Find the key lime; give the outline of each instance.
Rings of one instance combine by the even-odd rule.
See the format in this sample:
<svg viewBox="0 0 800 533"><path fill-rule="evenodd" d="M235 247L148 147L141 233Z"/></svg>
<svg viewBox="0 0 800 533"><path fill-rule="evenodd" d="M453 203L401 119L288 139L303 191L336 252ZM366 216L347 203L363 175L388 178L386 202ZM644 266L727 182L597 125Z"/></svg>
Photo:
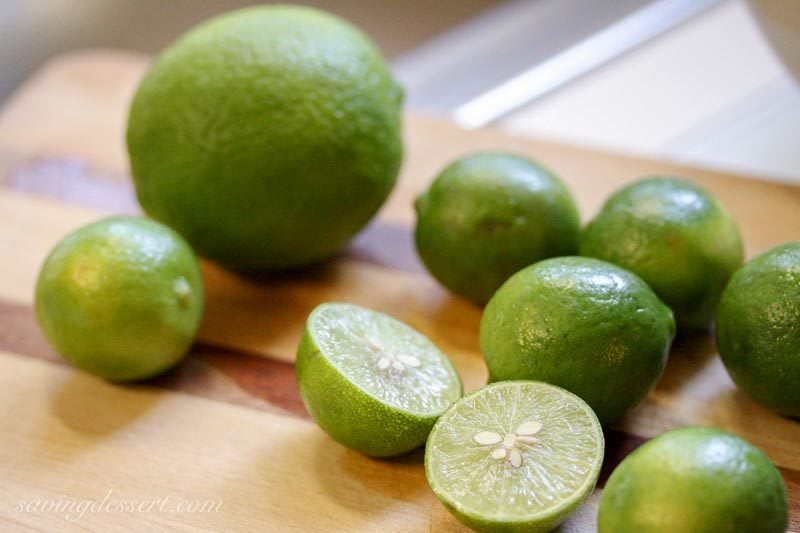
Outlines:
<svg viewBox="0 0 800 533"><path fill-rule="evenodd" d="M157 222L139 217L120 216L105 219L80 228L67 235L50 253L40 271L35 294L36 316L50 344L69 362L77 367L110 380L123 381L143 379L162 373L180 361L192 343L202 318L203 302L202 276L195 255L185 241L171 229Z"/></svg>
<svg viewBox="0 0 800 533"><path fill-rule="evenodd" d="M615 263L639 275L673 311L679 327L687 330L707 328L713 319L720 296L727 282L743 260L743 249L738 228L728 212L709 192L690 182L675 178L656 177L641 180L623 188L610 197L585 230L581 244L581 254Z"/></svg>
<svg viewBox="0 0 800 533"><path fill-rule="evenodd" d="M800 417L800 241L776 247L756 257L735 273L723 294L720 304L716 331L718 351L726 368L737 386L759 403L785 415Z"/></svg>
<svg viewBox="0 0 800 533"><path fill-rule="evenodd" d="M577 207L564 183L553 173L524 157L500 152L481 152L462 157L449 165L436 177L428 191L416 199L417 222L415 236L418 253L431 274L452 291L479 304L485 304L505 280L520 269L547 257L577 254L580 231L580 223Z"/></svg>
<svg viewBox="0 0 800 533"><path fill-rule="evenodd" d="M436 496L459 520L478 531L506 531L543 532L552 530L579 507L591 493L599 475L604 453L604 440L601 427L592 409L578 397L561 388L540 382L516 381L489 385L466 396L454 404L437 422L428 439L425 456L425 468L428 481Z"/></svg>
<svg viewBox="0 0 800 533"><path fill-rule="evenodd" d="M429 339L409 326L387 315L355 305L340 303L325 303L314 309L308 317L297 355L296 370L301 396L308 411L321 428L339 443L370 456L383 457L399 455L423 445L436 419L462 394L461 381L450 361Z"/></svg>
<svg viewBox="0 0 800 533"><path fill-rule="evenodd" d="M784 533L788 524L787 494L781 475L766 455L753 445L734 435L717 429L692 427L670 431L646 443L629 455L613 472L603 490L599 508L599 533L706 533L735 532Z"/></svg>
<svg viewBox="0 0 800 533"><path fill-rule="evenodd" d="M372 218L392 190L402 160L401 111L402 91L375 46L361 31L341 19L311 8L286 5L257 6L228 13L207 21L180 38L157 58L139 86L131 106L126 141L138 200L149 215L175 228L204 256L234 268L251 270L296 268L335 254Z"/></svg>
<svg viewBox="0 0 800 533"><path fill-rule="evenodd" d="M642 401L654 386L663 371L675 329L672 313L639 277L615 265L594 259L579 257L565 257L545 260L524 269L510 278L495 294L485 309L480 326L480 343L492 381L523 379L540 380L560 386L580 396L591 406L603 424L611 423Z"/></svg>

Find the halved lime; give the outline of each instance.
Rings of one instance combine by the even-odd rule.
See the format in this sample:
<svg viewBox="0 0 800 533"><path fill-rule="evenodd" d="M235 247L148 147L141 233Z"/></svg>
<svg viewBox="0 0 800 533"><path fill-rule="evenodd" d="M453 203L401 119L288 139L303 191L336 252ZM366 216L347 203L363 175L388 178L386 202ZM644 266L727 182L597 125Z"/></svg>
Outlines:
<svg viewBox="0 0 800 533"><path fill-rule="evenodd" d="M324 303L314 309L308 317L297 355L296 371L302 399L311 416L333 439L348 447L369 455L378 457L399 455L422 445L436 420L462 393L462 385L458 375L448 358L426 337L409 326L387 315L351 304L339 303Z"/></svg>
<svg viewBox="0 0 800 533"><path fill-rule="evenodd" d="M429 484L438 498L460 520L477 531L550 531L563 521L585 501L595 486L603 460L604 440L600 423L591 408L577 396L559 387L536 381L508 381L489 385L470 394L458 401L438 421L431 432L426 446L425 467Z"/></svg>

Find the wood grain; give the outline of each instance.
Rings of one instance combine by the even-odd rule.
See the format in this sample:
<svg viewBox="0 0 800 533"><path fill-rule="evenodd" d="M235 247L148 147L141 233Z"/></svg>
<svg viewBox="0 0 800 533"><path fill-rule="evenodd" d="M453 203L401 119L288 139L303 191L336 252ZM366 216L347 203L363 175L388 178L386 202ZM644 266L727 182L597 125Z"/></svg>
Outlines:
<svg viewBox="0 0 800 533"><path fill-rule="evenodd" d="M32 297L37 270L51 246L70 230L111 212L137 212L122 143L127 101L148 60L128 53L90 51L57 58L26 83L0 111L0 196L0 351L0 432L5 444L0 449L0 518L9 528L136 529L442 531L461 529L427 490L418 452L394 461L372 461L332 443L307 417L297 394L292 364L302 324L309 310L324 300L345 300L388 312L430 336L454 361L469 391L485 383L486 371L478 349L477 328L482 310L442 290L423 270L414 253L412 200L449 159L472 150L499 148L537 157L562 175L574 192L586 220L614 188L642 175L665 174L688 176L718 194L742 227L748 255L800 236L800 190L788 186L552 143L514 138L495 131L464 132L442 121L412 116L406 118L407 157L399 185L378 218L336 259L300 273L277 276L240 276L203 262L208 307L198 342L185 362L163 377L135 386L116 387L67 368L46 344L34 321ZM644 404L607 431L608 451L602 479L637 445L669 428L701 423L731 429L764 449L782 470L790 492L792 529L800 531L800 424L764 410L736 391L726 374L708 335L677 340L663 379ZM211 513L145 512L87 513L74 523L58 512L14 512L18 502L45 498L102 499L110 488L119 499L169 497L170 501L210 499L223 502L221 510ZM594 526L598 492L563 530L590 531Z"/></svg>

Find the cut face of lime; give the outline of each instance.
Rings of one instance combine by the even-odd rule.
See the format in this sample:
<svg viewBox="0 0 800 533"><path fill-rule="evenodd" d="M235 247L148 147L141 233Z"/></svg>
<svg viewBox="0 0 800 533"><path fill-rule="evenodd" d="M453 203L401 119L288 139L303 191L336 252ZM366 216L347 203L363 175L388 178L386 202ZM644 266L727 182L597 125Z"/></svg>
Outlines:
<svg viewBox="0 0 800 533"><path fill-rule="evenodd" d="M439 349L426 337L405 324L387 315L349 304L328 304L318 308L309 320L311 334L322 354L346 377L369 394L396 408L423 415L440 413L460 397L460 386L453 386L458 380L455 370Z"/></svg>
<svg viewBox="0 0 800 533"><path fill-rule="evenodd" d="M423 444L434 422L455 401L461 396L462 388L458 375L447 357L427 338L404 323L381 313L350 304L328 303L319 306L310 314L298 353L296 368L301 395L309 412L321 427L340 443L369 455L386 456L403 453Z"/></svg>
<svg viewBox="0 0 800 533"><path fill-rule="evenodd" d="M474 529L485 531L503 530L550 531L570 515L592 492L599 474L604 452L604 440L600 424L590 407L578 397L561 388L540 382L512 381L489 385L461 399L441 417L430 434L426 448L425 464L428 480L436 495L455 516Z"/></svg>

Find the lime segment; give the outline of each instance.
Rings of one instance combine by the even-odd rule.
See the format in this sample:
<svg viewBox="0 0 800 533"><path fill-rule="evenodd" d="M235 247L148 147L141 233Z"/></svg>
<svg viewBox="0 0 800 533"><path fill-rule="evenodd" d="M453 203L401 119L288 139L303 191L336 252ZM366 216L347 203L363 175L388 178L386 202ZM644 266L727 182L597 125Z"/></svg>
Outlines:
<svg viewBox="0 0 800 533"><path fill-rule="evenodd" d="M474 529L487 531L504 530L548 531L560 523L588 497L597 481L603 457L604 441L600 424L590 407L578 397L561 388L540 382L517 381L498 383L482 388L459 401L441 417L430 434L426 450L425 465L429 483L439 499L462 521Z"/></svg>

